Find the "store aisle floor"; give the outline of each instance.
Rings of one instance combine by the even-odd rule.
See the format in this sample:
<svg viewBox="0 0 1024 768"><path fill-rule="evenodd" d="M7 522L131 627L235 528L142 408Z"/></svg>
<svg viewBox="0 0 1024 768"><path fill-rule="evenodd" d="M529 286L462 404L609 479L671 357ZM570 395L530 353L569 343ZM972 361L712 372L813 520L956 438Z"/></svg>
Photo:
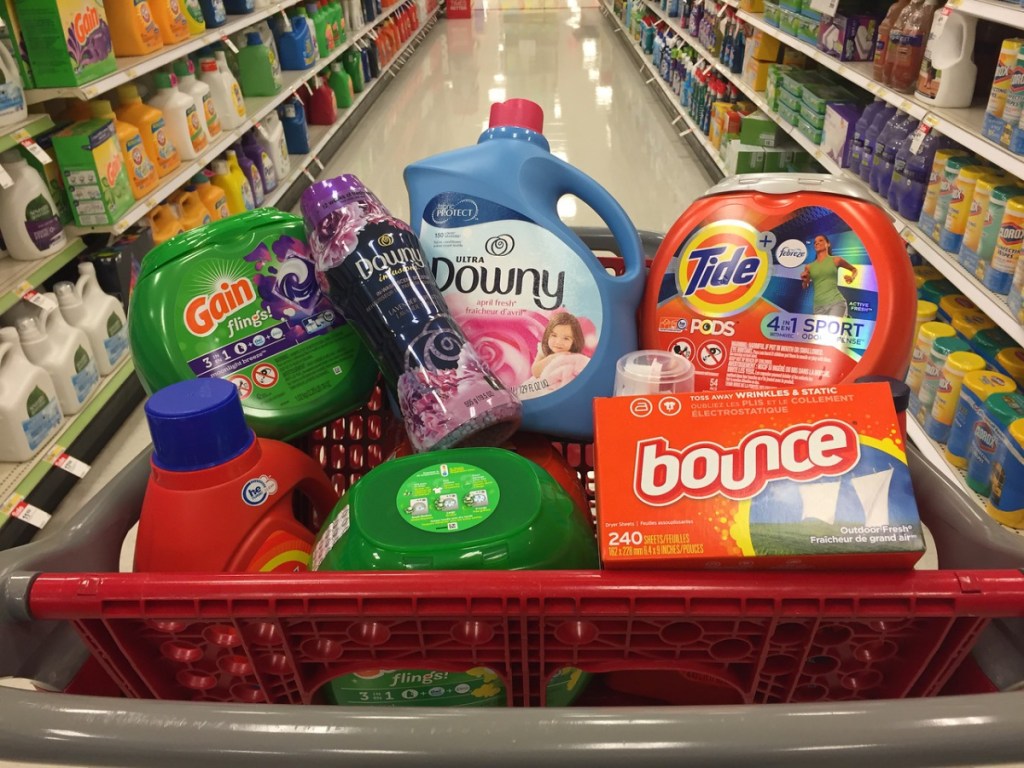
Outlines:
<svg viewBox="0 0 1024 768"><path fill-rule="evenodd" d="M471 22L442 23L326 166L325 176L356 173L399 218L408 219L408 199L402 175L404 167L417 159L475 143L487 120L491 102L519 97L537 101L545 111L544 131L553 152L600 182L623 206L639 228L664 233L688 204L711 184L689 147L679 138L625 50L596 7L520 12L476 12ZM560 202L561 217L572 226L601 225L596 213L569 197Z"/></svg>

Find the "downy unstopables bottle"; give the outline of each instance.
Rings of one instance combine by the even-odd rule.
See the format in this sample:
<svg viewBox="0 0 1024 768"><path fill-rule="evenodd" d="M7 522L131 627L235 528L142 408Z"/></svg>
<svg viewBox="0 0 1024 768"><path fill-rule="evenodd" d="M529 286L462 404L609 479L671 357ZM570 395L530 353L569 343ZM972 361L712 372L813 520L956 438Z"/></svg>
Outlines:
<svg viewBox="0 0 1024 768"><path fill-rule="evenodd" d="M481 135L478 144L411 164L405 171L412 219L436 279L454 317L502 381L523 400L523 428L575 440L591 440L593 427L592 398L612 395L617 359L637 348L636 312L644 286L644 256L635 227L622 207L598 183L552 154L542 131L543 114L539 106L527 100L515 99L491 106L490 127ZM557 202L565 194L574 194L592 207L610 227L625 263L624 274L613 278L558 215Z"/></svg>

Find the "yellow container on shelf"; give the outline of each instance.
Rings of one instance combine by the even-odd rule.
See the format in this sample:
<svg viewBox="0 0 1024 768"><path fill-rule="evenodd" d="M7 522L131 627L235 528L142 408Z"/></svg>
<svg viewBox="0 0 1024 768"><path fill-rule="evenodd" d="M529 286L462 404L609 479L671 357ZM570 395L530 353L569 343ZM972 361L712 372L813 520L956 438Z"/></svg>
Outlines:
<svg viewBox="0 0 1024 768"><path fill-rule="evenodd" d="M139 130L146 152L155 165L159 176L163 177L177 169L181 162L177 149L167 134L162 111L143 103L135 85L128 84L118 87L117 92L121 106L115 109L117 118L133 125Z"/></svg>
<svg viewBox="0 0 1024 768"><path fill-rule="evenodd" d="M986 363L982 357L972 352L964 351L957 351L949 354L942 369L931 410L924 424L925 432L933 439L945 444L948 438L959 401L964 378L969 372L986 370Z"/></svg>
<svg viewBox="0 0 1024 768"><path fill-rule="evenodd" d="M956 331L950 324L933 321L923 323L919 328L912 354L912 358L906 381L911 391L915 395L919 393L929 359L933 342L938 338L956 336Z"/></svg>
<svg viewBox="0 0 1024 768"><path fill-rule="evenodd" d="M1017 347L1011 347L999 351L996 356L996 368L1010 376L1020 387L1024 388L1024 349Z"/></svg>
<svg viewBox="0 0 1024 768"><path fill-rule="evenodd" d="M203 171L192 178L191 185L203 203L211 217L211 221L218 221L231 215L228 205L226 193L220 187L214 186Z"/></svg>
<svg viewBox="0 0 1024 768"><path fill-rule="evenodd" d="M934 321L936 319L938 306L933 302L924 300L918 300L917 305L917 314L915 324L914 337L915 341L918 337L921 326L925 323Z"/></svg>
<svg viewBox="0 0 1024 768"><path fill-rule="evenodd" d="M986 510L992 518L1005 525L1015 528L1024 528L1024 419L1019 419L1010 424L1008 431L1008 438L1002 445L998 446L992 466L992 486Z"/></svg>
<svg viewBox="0 0 1024 768"><path fill-rule="evenodd" d="M975 186L973 197L970 203L967 221L964 229L961 247L975 252L979 249L981 236L985 227L989 211L989 203L992 192L996 186L1006 183L1006 175L997 173L986 173L979 178Z"/></svg>
<svg viewBox="0 0 1024 768"><path fill-rule="evenodd" d="M976 333L982 330L995 327L995 323L985 314L977 310L962 310L954 313L951 318L951 325L959 336L968 342L972 341Z"/></svg>
<svg viewBox="0 0 1024 768"><path fill-rule="evenodd" d="M226 160L218 160L213 163L214 174L212 184L220 188L226 195L228 209L232 215L254 209L255 205L252 191L249 181L236 163L230 166Z"/></svg>
<svg viewBox="0 0 1024 768"><path fill-rule="evenodd" d="M146 55L164 47L161 31L155 20L148 0L104 0L104 5L107 16L113 48L117 57Z"/></svg>
<svg viewBox="0 0 1024 768"><path fill-rule="evenodd" d="M968 372L964 377L959 399L944 454L946 459L959 469L967 469L971 446L979 420L984 418L985 404L989 397L996 394L1014 392L1017 388L1016 383L1008 376L996 372L984 370Z"/></svg>
<svg viewBox="0 0 1024 768"><path fill-rule="evenodd" d="M117 118L109 101L97 100L90 103L90 107L93 117L112 120L124 158L129 183L134 199L139 200L154 189L160 181L156 168L147 152L138 127Z"/></svg>
<svg viewBox="0 0 1024 768"><path fill-rule="evenodd" d="M943 274L930 264L922 264L913 267L916 290L919 290L927 281L943 279Z"/></svg>
<svg viewBox="0 0 1024 768"><path fill-rule="evenodd" d="M172 201L178 210L179 218L183 231L188 231L212 222L212 217L196 191L182 190L173 197Z"/></svg>
<svg viewBox="0 0 1024 768"><path fill-rule="evenodd" d="M934 216L944 181L946 177L946 166L951 159L960 158L967 158L960 149L947 148L938 150L935 155L932 168L929 177L929 181L922 209L922 216Z"/></svg>
<svg viewBox="0 0 1024 768"><path fill-rule="evenodd" d="M954 315L960 312L969 312L978 313L980 311L974 302L962 294L948 294L940 299L937 319L943 322L950 322Z"/></svg>
<svg viewBox="0 0 1024 768"><path fill-rule="evenodd" d="M160 245L167 240L183 231L182 225L172 204L157 205L148 215L154 246Z"/></svg>
<svg viewBox="0 0 1024 768"><path fill-rule="evenodd" d="M165 45L172 45L188 39L189 35L189 28L187 19L180 0L152 0L151 7Z"/></svg>

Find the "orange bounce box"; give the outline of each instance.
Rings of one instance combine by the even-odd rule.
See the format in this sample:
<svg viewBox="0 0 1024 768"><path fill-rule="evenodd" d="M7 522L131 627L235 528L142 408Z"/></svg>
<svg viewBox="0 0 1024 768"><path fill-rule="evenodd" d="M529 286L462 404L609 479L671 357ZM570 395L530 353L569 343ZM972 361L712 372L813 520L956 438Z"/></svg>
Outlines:
<svg viewBox="0 0 1024 768"><path fill-rule="evenodd" d="M911 568L925 549L902 438L888 385L872 383L759 391L720 391L675 395L595 399L597 509L602 561L606 568Z"/></svg>

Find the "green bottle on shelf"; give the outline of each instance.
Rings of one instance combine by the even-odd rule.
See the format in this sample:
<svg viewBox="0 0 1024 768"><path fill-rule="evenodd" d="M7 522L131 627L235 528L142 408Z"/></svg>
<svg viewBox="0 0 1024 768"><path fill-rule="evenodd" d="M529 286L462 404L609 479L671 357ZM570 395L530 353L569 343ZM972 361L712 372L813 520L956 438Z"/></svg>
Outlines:
<svg viewBox="0 0 1024 768"><path fill-rule="evenodd" d="M313 22L317 37L317 41L321 57L327 56L334 48L333 32L330 24L330 20L317 3L309 2L306 6L307 15Z"/></svg>
<svg viewBox="0 0 1024 768"><path fill-rule="evenodd" d="M237 57L239 72L239 84L245 97L267 97L275 95L281 90L282 85L280 64L262 39L260 32L248 32L246 37L247 43L246 47L239 50Z"/></svg>
<svg viewBox="0 0 1024 768"><path fill-rule="evenodd" d="M362 64L362 57L358 49L354 47L345 51L342 55L342 61L344 68L348 73L351 78L354 93L361 93L364 89L364 84Z"/></svg>
<svg viewBox="0 0 1024 768"><path fill-rule="evenodd" d="M339 0L332 0L327 4L333 11L337 20L340 38L336 38L336 44L341 44L347 41L346 21L342 4Z"/></svg>
<svg viewBox="0 0 1024 768"><path fill-rule="evenodd" d="M338 108L346 108L352 106L354 99L354 92L352 80L348 73L339 62L336 61L331 64L330 71L330 76L328 80L329 85L335 94Z"/></svg>
<svg viewBox="0 0 1024 768"><path fill-rule="evenodd" d="M341 21L340 16L336 11L335 7L326 0L320 0L320 6L325 17L329 23L333 38L333 43L335 48L341 45L343 39L341 27Z"/></svg>

